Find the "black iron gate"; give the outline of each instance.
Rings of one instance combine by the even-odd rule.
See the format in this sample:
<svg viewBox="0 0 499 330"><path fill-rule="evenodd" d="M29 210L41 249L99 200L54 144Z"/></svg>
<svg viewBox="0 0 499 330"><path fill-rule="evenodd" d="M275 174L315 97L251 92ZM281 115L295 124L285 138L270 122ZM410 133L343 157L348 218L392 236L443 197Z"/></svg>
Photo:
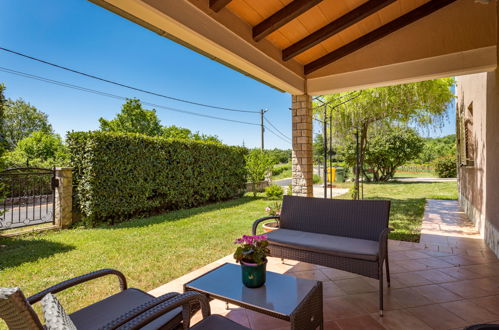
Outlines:
<svg viewBox="0 0 499 330"><path fill-rule="evenodd" d="M0 172L0 230L35 225L45 223L54 223L55 219L55 189L57 182L55 175L55 169L33 168L15 168Z"/></svg>

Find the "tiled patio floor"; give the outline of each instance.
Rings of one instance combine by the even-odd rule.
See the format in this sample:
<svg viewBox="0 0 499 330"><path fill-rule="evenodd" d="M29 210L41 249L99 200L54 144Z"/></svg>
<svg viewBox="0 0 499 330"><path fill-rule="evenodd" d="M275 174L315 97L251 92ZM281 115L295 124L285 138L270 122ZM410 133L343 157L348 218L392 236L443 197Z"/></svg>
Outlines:
<svg viewBox="0 0 499 330"><path fill-rule="evenodd" d="M499 323L499 260L486 246L464 214L459 209L456 201L429 200L426 209L422 235L420 243L389 241L389 252L392 281L392 288L385 288L385 314L383 318L378 317L378 304L377 281L353 274L321 266L287 260L282 264L280 259L270 258L267 270L323 281L324 291L324 309L325 329L461 329L466 325L489 322ZM285 329L289 327L289 323L231 305L229 310L225 310L225 303L216 300L211 303L212 313L224 315L252 329ZM184 283L225 262L233 262L230 255L151 291L155 295L173 291L181 292Z"/></svg>

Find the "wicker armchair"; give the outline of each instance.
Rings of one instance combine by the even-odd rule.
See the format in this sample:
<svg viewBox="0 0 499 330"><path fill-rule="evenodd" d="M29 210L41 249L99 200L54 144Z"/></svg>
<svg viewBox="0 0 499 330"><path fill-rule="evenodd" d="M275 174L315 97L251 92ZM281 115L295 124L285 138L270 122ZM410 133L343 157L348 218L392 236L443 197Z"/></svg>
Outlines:
<svg viewBox="0 0 499 330"><path fill-rule="evenodd" d="M108 275L114 275L118 277L121 291L94 304L79 310L69 315L75 326L79 329L116 328L136 317L146 310L165 302L179 295L179 293L169 293L156 298L140 290L127 287L126 279L121 272L111 269L103 269L59 283L28 298L26 298L20 289L11 295L4 297L0 297L0 318L4 319L10 329L44 329L41 322L31 306L49 293L53 294L82 283ZM182 308L177 308L162 316L156 320L156 324L160 324L166 329L172 329L178 327L182 322Z"/></svg>
<svg viewBox="0 0 499 330"><path fill-rule="evenodd" d="M208 298L203 294L192 292L182 294L176 293L168 293L156 298L138 289L128 289L125 277L121 272L111 269L103 269L62 282L38 293L28 298L19 290L12 290L4 289L3 292L13 292L15 293L3 296L0 289L0 318L4 319L10 330L41 330L45 329L31 305L39 301L49 293L53 294L82 283L107 275L116 275L119 280L121 291L118 293L69 315L77 329L180 329L194 329L199 330L210 329L248 330L249 329L219 315L210 315L210 308ZM192 314L201 308L203 320L191 328L190 321Z"/></svg>
<svg viewBox="0 0 499 330"><path fill-rule="evenodd" d="M286 259L291 259L343 270L379 280L379 297L380 315L383 316L383 265L386 265L386 274L388 286L390 286L388 255L388 235L391 230L388 226L390 207L390 201L378 200L348 200L315 198L292 196L284 196L280 217L267 217L256 220L253 224L253 235L257 232L258 225L264 221L275 218L279 220L279 229L267 233L271 256Z"/></svg>

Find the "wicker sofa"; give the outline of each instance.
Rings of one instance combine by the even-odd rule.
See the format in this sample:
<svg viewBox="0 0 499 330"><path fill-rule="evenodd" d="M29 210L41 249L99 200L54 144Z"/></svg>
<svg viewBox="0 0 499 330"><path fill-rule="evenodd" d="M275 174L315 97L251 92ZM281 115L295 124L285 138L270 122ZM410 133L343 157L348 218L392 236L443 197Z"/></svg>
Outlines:
<svg viewBox="0 0 499 330"><path fill-rule="evenodd" d="M280 228L268 233L269 246L272 257L296 260L343 270L379 280L379 301L380 315L383 316L383 264L386 264L386 273L388 286L390 286L387 241L388 234L391 230L388 226L390 207L390 201L380 200L348 200L315 198L292 196L284 196L280 217L267 217L256 220L253 225L253 234L255 234L260 223L270 219L278 219Z"/></svg>

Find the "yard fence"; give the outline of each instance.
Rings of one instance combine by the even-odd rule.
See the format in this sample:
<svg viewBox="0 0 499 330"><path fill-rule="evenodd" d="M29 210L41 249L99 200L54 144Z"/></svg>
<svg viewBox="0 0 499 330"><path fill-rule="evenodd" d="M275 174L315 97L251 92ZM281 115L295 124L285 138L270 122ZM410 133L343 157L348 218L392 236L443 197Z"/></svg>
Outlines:
<svg viewBox="0 0 499 330"><path fill-rule="evenodd" d="M406 164L402 166L400 166L397 170L397 171L402 172L406 172L425 173L429 173L434 172L434 166L431 164Z"/></svg>

